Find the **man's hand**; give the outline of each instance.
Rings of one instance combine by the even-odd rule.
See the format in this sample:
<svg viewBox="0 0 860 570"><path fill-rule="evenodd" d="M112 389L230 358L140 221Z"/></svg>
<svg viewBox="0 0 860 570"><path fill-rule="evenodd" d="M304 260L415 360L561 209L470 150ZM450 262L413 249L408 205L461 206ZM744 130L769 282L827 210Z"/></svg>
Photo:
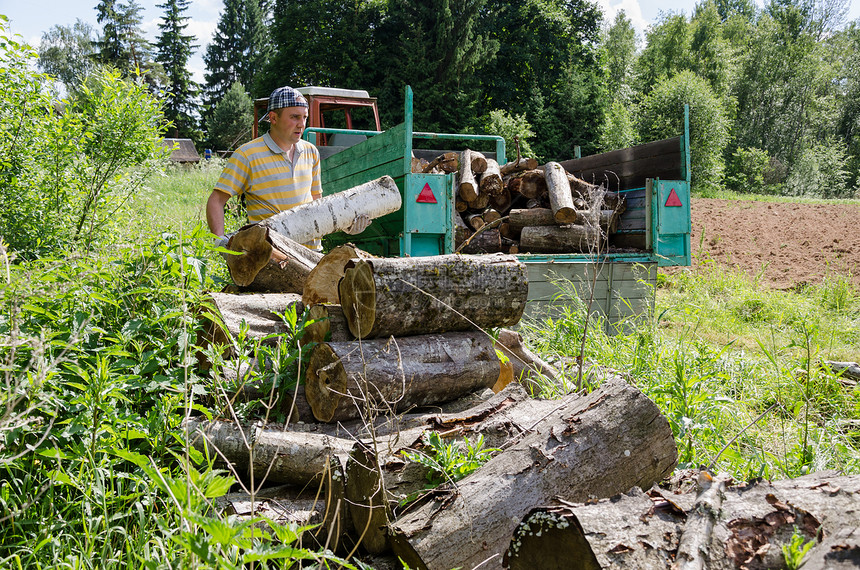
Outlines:
<svg viewBox="0 0 860 570"><path fill-rule="evenodd" d="M354 219L350 227L344 231L346 233L352 235L360 234L362 232L371 224L372 220L365 214L358 214Z"/></svg>

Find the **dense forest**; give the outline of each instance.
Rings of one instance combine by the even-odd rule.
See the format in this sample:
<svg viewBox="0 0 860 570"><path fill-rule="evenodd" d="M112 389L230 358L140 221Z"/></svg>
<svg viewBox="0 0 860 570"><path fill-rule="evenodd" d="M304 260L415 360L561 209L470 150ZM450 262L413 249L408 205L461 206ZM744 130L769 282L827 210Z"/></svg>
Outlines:
<svg viewBox="0 0 860 570"><path fill-rule="evenodd" d="M247 139L250 101L283 84L363 88L379 99L384 129L402 121L403 85L410 84L415 92L416 124L421 130L443 132L494 132L511 139L517 134L525 151L545 160L571 158L577 145L584 155L675 135L681 129L683 103L691 104L694 188L701 192L724 187L743 192L849 197L856 191L860 169L860 22L845 22L848 0L770 0L762 10L751 0L703 0L688 14L665 12L639 38L623 11L607 22L597 4L584 0L429 0L225 0L212 43L202 47L186 32L188 0L165 0L159 38L151 45L140 34L140 7L133 1L101 0L96 8L101 29L95 31L82 23L47 31L39 48L39 65L74 93L81 77L98 65L111 65L125 74L138 73L162 100L174 134L220 149L231 148ZM186 67L192 51L204 49L205 85L195 85Z"/></svg>

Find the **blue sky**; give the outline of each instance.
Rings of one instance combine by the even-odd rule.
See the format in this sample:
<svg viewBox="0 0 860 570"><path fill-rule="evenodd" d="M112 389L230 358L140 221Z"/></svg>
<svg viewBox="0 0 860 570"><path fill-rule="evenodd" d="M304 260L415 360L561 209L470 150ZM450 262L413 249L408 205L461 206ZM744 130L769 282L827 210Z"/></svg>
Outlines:
<svg viewBox="0 0 860 570"><path fill-rule="evenodd" d="M97 29L95 6L98 0L0 0L0 13L9 17L12 34L19 34L27 42L37 46L43 33L55 25L71 25L78 18L91 24ZM607 20L611 21L619 10L624 10L642 37L647 26L655 21L660 11L684 12L689 16L697 0L597 0L603 9ZM202 82L204 69L202 55L213 34L223 7L223 0L192 0L186 14L191 18L188 31L197 37L200 45L189 64L195 80ZM163 12L158 6L164 0L137 0L144 9L143 31L153 41L158 33L158 24ZM848 20L860 19L860 0L851 0ZM757 0L760 5L764 0Z"/></svg>

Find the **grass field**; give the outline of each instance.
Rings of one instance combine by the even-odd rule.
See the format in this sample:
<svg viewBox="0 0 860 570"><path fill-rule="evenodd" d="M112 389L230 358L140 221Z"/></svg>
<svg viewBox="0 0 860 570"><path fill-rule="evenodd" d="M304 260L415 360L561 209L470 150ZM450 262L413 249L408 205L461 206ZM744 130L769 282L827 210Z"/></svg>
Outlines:
<svg viewBox="0 0 860 570"><path fill-rule="evenodd" d="M130 568L190 567L213 568L287 567L298 555L314 561L314 567L354 567L321 550L301 550L300 530L268 523L267 531L213 513L210 503L237 483L187 446L179 428L186 413L210 413L200 400L212 391L211 377L198 365L200 356L218 362L220 351L197 349L198 307L205 291L218 289L228 281L225 265L205 228L203 206L221 167L213 163L154 177L132 203L116 240L102 249L68 253L20 264L1 254L0 372L6 389L0 392L0 567ZM711 468L743 480L756 477L785 478L825 468L860 474L860 398L855 388L820 365L823 360L856 361L860 356L860 297L848 280L837 276L815 286L789 292L766 290L750 279L702 259L694 268L659 275L655 315L623 334L606 335L598 325L585 328L583 303L572 298L563 317L519 325L531 349L570 374L568 386L545 385L542 394L551 398L570 388L584 335L584 359L620 373L657 403L673 430L679 451L679 468ZM228 217L228 230L243 223L235 213ZM298 352L279 355L294 360Z"/></svg>

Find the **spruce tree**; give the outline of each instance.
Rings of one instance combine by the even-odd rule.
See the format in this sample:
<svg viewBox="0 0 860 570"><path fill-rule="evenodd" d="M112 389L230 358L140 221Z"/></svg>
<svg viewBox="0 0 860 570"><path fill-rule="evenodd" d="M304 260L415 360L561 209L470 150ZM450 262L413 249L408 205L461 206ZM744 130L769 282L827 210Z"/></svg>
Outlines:
<svg viewBox="0 0 860 570"><path fill-rule="evenodd" d="M97 20L103 27L102 39L96 43L99 49L98 61L104 65L112 66L125 76L142 77L149 85L152 90L165 82L163 70L155 60L151 45L145 38L140 26L142 22L142 6L135 0L131 0L127 3L119 3L114 0L101 0L96 7L98 13Z"/></svg>
<svg viewBox="0 0 860 570"><path fill-rule="evenodd" d="M207 116L211 116L211 111L236 81L244 85L256 96L268 95L254 90L255 81L269 59L270 45L259 0L225 0L225 6L220 18L212 43L208 45L203 59L208 71L205 75L204 102L207 109Z"/></svg>
<svg viewBox="0 0 860 570"><path fill-rule="evenodd" d="M173 124L172 133L177 137L197 139L200 133L196 127L195 111L197 107L195 100L199 92L199 86L193 80L187 66L189 58L198 46L193 43L196 37L183 33L187 26L188 17L183 15L190 4L190 0L167 0L164 4L157 5L166 12L159 24L160 33L156 44L157 50L156 61L164 67L168 83L167 87L168 95L164 105L165 118Z"/></svg>

